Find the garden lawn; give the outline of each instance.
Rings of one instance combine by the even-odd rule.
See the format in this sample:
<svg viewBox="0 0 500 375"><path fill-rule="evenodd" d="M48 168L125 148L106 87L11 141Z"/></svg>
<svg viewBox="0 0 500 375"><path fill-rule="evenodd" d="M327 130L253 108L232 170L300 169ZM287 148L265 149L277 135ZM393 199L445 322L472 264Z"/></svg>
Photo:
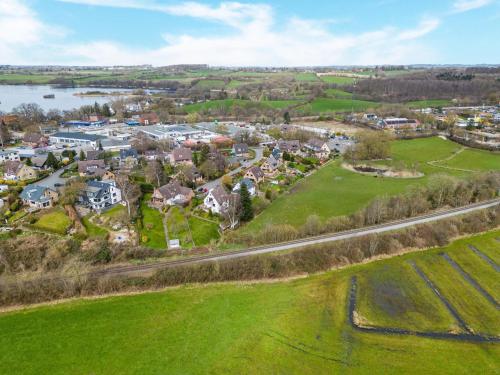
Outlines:
<svg viewBox="0 0 500 375"><path fill-rule="evenodd" d="M71 225L71 221L64 210L65 209L59 208L55 208L46 213L43 213L41 217L33 225L34 228L63 235L65 234Z"/></svg>
<svg viewBox="0 0 500 375"><path fill-rule="evenodd" d="M209 245L212 240L217 240L220 236L218 229L218 225L216 222L212 222L192 216L187 219L191 230L193 242L194 242L195 246L204 246Z"/></svg>
<svg viewBox="0 0 500 375"><path fill-rule="evenodd" d="M182 209L176 206L172 206L169 210L167 214L167 221L169 240L178 239L182 248L191 248L193 245L190 229L188 222L183 213Z"/></svg>
<svg viewBox="0 0 500 375"><path fill-rule="evenodd" d="M417 260L427 253L436 254L441 250L436 249L399 256L396 261L384 260L284 282L248 284L239 283L181 287L159 292L91 300L79 300L0 314L0 374L96 374L352 374L495 374L500 366L500 345L493 343L481 343L361 332L352 328L347 319L347 296L351 277L360 274L378 275L388 265L392 268L411 259ZM425 314L424 306L436 306L437 296L426 294L417 298L420 314ZM405 267L401 274L392 272L390 277L403 278L412 270ZM447 322L440 312L430 311L427 319L438 315L441 322ZM498 317L489 330L496 331L500 323ZM477 310L472 318L481 319L482 312ZM500 236L499 230L486 236ZM452 244L446 252L454 252ZM404 279L404 288L411 287Z"/></svg>
<svg viewBox="0 0 500 375"><path fill-rule="evenodd" d="M142 244L150 248L157 249L166 249L167 245L165 235L163 224L163 214L157 210L148 206L147 202L151 199L151 194L146 194L141 201L140 207L142 214L142 228L140 232Z"/></svg>
<svg viewBox="0 0 500 375"><path fill-rule="evenodd" d="M104 237L107 235L108 231L105 229L101 227L96 225L90 221L90 216L86 216L82 218L82 222L87 232L88 236L93 237Z"/></svg>

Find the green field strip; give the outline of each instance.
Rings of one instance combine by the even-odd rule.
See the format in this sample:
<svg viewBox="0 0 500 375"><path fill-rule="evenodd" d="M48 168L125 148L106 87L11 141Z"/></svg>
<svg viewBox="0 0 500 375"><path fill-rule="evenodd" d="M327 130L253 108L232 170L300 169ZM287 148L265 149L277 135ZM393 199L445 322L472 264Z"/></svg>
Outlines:
<svg viewBox="0 0 500 375"><path fill-rule="evenodd" d="M458 327L454 319L425 283L413 270L409 264L398 262L391 262L389 264L358 275L358 313L371 326L397 328L415 331L457 331Z"/></svg>
<svg viewBox="0 0 500 375"><path fill-rule="evenodd" d="M445 299L446 298L457 311L470 329L475 333L497 336L500 334L500 313L469 284L438 254L418 258L416 261L417 266L421 269L438 289Z"/></svg>

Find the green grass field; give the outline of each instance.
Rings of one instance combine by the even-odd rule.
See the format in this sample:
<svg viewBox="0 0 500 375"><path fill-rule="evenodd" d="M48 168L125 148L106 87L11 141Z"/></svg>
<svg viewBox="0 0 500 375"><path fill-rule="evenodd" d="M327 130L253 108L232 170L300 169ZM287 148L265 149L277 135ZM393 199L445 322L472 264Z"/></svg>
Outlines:
<svg viewBox="0 0 500 375"><path fill-rule="evenodd" d="M151 198L151 194L146 194L141 201L140 207L142 214L142 228L140 232L141 242L146 246L155 249L165 249L167 246L162 218L163 218L163 214L157 210L148 206L147 203Z"/></svg>
<svg viewBox="0 0 500 375"><path fill-rule="evenodd" d="M350 99L352 96L353 95L349 92L339 89L329 89L325 90L326 94L331 97L341 99Z"/></svg>
<svg viewBox="0 0 500 375"><path fill-rule="evenodd" d="M191 248L193 244L192 238L188 221L185 217L183 213L181 208L174 206L169 209L167 216L167 221L168 233L170 240L179 239L181 247L186 248Z"/></svg>
<svg viewBox="0 0 500 375"><path fill-rule="evenodd" d="M439 254L432 253L424 255L417 260L417 264L428 276L440 291L444 297L448 299L457 309L462 317L473 330L477 333L496 335L500 335L500 318L499 311L488 301L482 296L456 272L453 269ZM469 256L477 256L471 253ZM499 279L497 274L496 279Z"/></svg>
<svg viewBox="0 0 500 375"><path fill-rule="evenodd" d="M327 83L331 83L341 85L345 85L352 84L356 80L355 78L338 76L323 76L322 75L321 80Z"/></svg>
<svg viewBox="0 0 500 375"><path fill-rule="evenodd" d="M217 240L220 236L218 229L218 224L214 222L211 222L204 220L192 216L188 218L188 222L191 229L192 237L195 246L202 246L209 245L212 240Z"/></svg>
<svg viewBox="0 0 500 375"><path fill-rule="evenodd" d="M495 374L500 366L500 344L491 343L485 344L408 336L366 333L352 329L347 318L347 297L350 277L363 275L379 284L391 280L408 293L407 299L415 302L408 313L394 317L397 322L402 316L408 326L414 318L416 326L446 327L449 322L435 296L428 293L416 279L405 280L412 270L400 265L411 259L419 263L421 259L437 255L442 249L434 249L285 282L246 284L239 283L204 286L185 286L165 291L93 300L79 300L0 314L0 373L9 374L195 374L458 374ZM444 250L452 255L468 242L479 245L483 240L500 236L500 230L475 238L461 239ZM496 310L496 318L487 329L499 331L500 319ZM483 311L476 311L466 318L482 320ZM463 297L469 296L468 288L459 289L449 286ZM374 308L373 303L365 303L362 308L366 316L368 309ZM380 313L374 313L374 318L380 319ZM478 298L477 293L471 295L474 300ZM435 278L437 274L432 272L429 277ZM463 314L461 304L457 308Z"/></svg>
<svg viewBox="0 0 500 375"><path fill-rule="evenodd" d="M446 332L457 329L457 324L442 303L438 300L420 277L413 270L410 265L397 259L392 259L379 268L368 268L366 272L361 272L358 276L358 306L357 310L365 323L372 326L397 328L411 330L423 331Z"/></svg>
<svg viewBox="0 0 500 375"><path fill-rule="evenodd" d="M225 87L226 86L225 81L221 80L207 79L206 80L202 80L198 81L194 87L198 89L221 89Z"/></svg>
<svg viewBox="0 0 500 375"><path fill-rule="evenodd" d="M435 99L433 100L424 100L412 101L405 103L411 108L419 108L440 107L449 106L453 104L450 100L442 99Z"/></svg>
<svg viewBox="0 0 500 375"><path fill-rule="evenodd" d="M373 102L360 100L340 99L321 98L317 98L310 103L302 106L297 109L302 110L306 112L318 113L339 112L361 111L365 110L369 108L375 108L380 104Z"/></svg>
<svg viewBox="0 0 500 375"><path fill-rule="evenodd" d="M384 165L400 163L410 166L415 165L420 172L424 173L424 177L415 179L377 178L359 174L343 169L340 165L340 161L333 162L322 168L309 177L298 182L289 192L282 195L252 221L239 230L246 231L258 231L271 224L290 224L296 226L302 225L310 214L317 214L323 219L334 216L339 216L353 213L366 205L377 196L388 196L401 193L413 185L426 184L430 175L444 173L459 177L466 177L469 173L461 171L447 169L428 164L429 161L442 160L454 155L462 146L436 137L411 140L397 141L392 142L391 149L392 161L382 161ZM496 169L500 169L500 154L483 151L478 152L466 150L455 157L460 157L467 152L476 157L475 168L479 171L486 171L496 165ZM469 159L463 165L475 162ZM452 158L449 162L456 160Z"/></svg>
<svg viewBox="0 0 500 375"><path fill-rule="evenodd" d="M492 170L496 170L500 169L500 153L492 153L484 150L472 149L469 148L456 155L452 160L446 161L440 164L450 167L466 169L476 171Z"/></svg>
<svg viewBox="0 0 500 375"><path fill-rule="evenodd" d="M82 218L82 222L87 232L88 236L93 237L103 237L107 235L108 231L102 227L96 225L91 222L89 216L87 216Z"/></svg>
<svg viewBox="0 0 500 375"><path fill-rule="evenodd" d="M64 210L61 208L57 208L50 210L52 211L43 214L36 222L33 226L34 228L46 231L64 235L67 231L71 225L71 221Z"/></svg>
<svg viewBox="0 0 500 375"><path fill-rule="evenodd" d="M319 79L315 73L298 73L294 75L294 77L297 81L308 82L312 82L319 81Z"/></svg>
<svg viewBox="0 0 500 375"><path fill-rule="evenodd" d="M222 100L214 100L201 103L190 104L185 106L184 109L187 113L206 111L223 111L230 112L234 106L239 106L245 108L254 107L263 110L271 108L274 109L283 109L293 105L300 104L300 101L292 100L278 100L272 101L268 100L260 101L254 101L238 99L226 99Z"/></svg>

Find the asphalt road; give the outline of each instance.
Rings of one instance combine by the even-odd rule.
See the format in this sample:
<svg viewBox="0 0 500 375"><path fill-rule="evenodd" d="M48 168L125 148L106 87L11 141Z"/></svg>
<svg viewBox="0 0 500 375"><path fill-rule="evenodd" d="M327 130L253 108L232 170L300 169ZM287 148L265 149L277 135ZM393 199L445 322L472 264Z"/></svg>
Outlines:
<svg viewBox="0 0 500 375"><path fill-rule="evenodd" d="M489 208L500 204L500 198L453 209L439 211L416 217L363 228L354 229L348 231L308 238L282 243L251 248L229 252L221 253L189 258L172 261L166 261L140 265L119 266L105 269L91 273L96 276L103 275L124 274L134 274L166 268L178 265L191 264L196 264L214 261L226 260L299 248L301 247L343 240L371 234L381 233L405 228L419 224L426 223L464 214L478 210Z"/></svg>
<svg viewBox="0 0 500 375"><path fill-rule="evenodd" d="M72 165L73 164L69 164L69 165L59 169L47 177L37 182L37 186L38 185L44 186L51 189L57 189L56 184L61 184L59 185L64 186L67 180L67 179L61 177L62 173Z"/></svg>
<svg viewBox="0 0 500 375"><path fill-rule="evenodd" d="M232 176L240 172L241 170L246 169L250 167L255 163L260 161L263 157L263 150L262 146L257 148L250 148L255 151L255 158L252 159L242 163L241 166L227 173L227 175ZM209 190L216 187L216 186L220 184L222 177L221 177L217 179L200 186L198 189L201 188Z"/></svg>

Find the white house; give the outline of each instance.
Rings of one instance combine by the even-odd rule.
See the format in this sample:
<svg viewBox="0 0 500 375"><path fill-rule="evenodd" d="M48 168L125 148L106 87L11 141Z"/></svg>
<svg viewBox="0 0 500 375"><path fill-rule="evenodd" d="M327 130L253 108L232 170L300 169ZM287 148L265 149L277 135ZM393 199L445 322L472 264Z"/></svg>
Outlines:
<svg viewBox="0 0 500 375"><path fill-rule="evenodd" d="M221 214L229 208L231 194L227 192L223 186L219 185L215 188L211 188L204 200L204 207L207 211L211 211L214 213Z"/></svg>
<svg viewBox="0 0 500 375"><path fill-rule="evenodd" d="M0 150L0 163L3 163L7 161L19 161L20 159L19 152L16 150Z"/></svg>
<svg viewBox="0 0 500 375"><path fill-rule="evenodd" d="M245 185L246 185L248 191L251 196L255 196L256 194L256 189L255 185L253 181L247 178L244 178L236 184L235 185L233 189L234 194L235 193L239 193L241 189L242 184Z"/></svg>
<svg viewBox="0 0 500 375"><path fill-rule="evenodd" d="M120 189L116 187L115 181L109 180L104 180L100 181L94 180L88 182L80 198L80 202L90 208L97 211L110 207L122 201Z"/></svg>

